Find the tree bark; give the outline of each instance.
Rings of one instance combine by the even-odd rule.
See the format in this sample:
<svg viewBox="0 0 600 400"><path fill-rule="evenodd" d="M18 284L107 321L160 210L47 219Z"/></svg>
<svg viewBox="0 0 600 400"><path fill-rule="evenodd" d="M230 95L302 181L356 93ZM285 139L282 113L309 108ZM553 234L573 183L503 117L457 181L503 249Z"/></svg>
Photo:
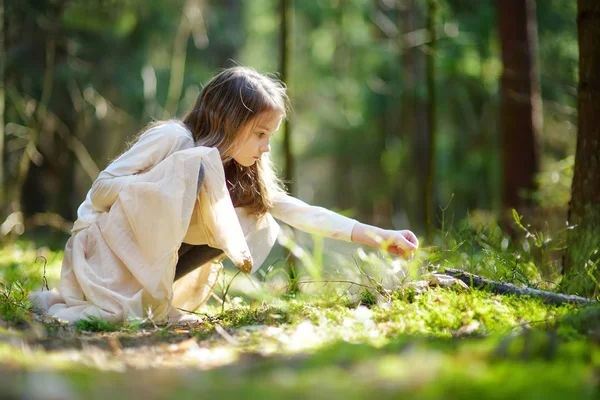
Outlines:
<svg viewBox="0 0 600 400"><path fill-rule="evenodd" d="M524 193L536 190L535 176L539 169L539 150L538 139L541 127L541 101L536 60L536 48L537 34L535 0L497 0L498 23L502 53L502 59L504 67L501 80L501 96L500 127L502 142L503 179L502 184L502 203L505 214L514 207L521 212L532 204L530 197L523 197Z"/></svg>
<svg viewBox="0 0 600 400"><path fill-rule="evenodd" d="M288 92L288 96L290 96L290 76L291 34L290 36L291 26L292 0L280 0L280 57L279 64L281 79L287 86ZM291 149L292 120L292 116L289 114L287 119L283 125L283 137L284 171L284 180L286 181L288 192L294 194L295 185L293 181L294 173L294 162Z"/></svg>
<svg viewBox="0 0 600 400"><path fill-rule="evenodd" d="M600 3L596 0L578 0L579 81L578 96L578 133L572 191L569 213L569 224L575 227L569 232L565 263L565 285L569 292L597 295L600 277L598 269L600 262L600 119L598 112L600 101L600 42Z"/></svg>
<svg viewBox="0 0 600 400"><path fill-rule="evenodd" d="M281 76L281 80L287 85L287 93L290 97L290 74L291 22L292 4L293 0L280 0L279 10L280 16L280 31L279 68ZM292 116L288 115L282 127L283 131L284 178L288 193L294 194L295 190L295 186L293 181L294 175L294 165L291 147L292 121ZM290 250L286 258L287 262L287 273L289 277L289 283L288 292L294 294L299 292L298 280L299 278L296 270L297 260Z"/></svg>
<svg viewBox="0 0 600 400"><path fill-rule="evenodd" d="M427 28L429 36L428 50L426 59L427 89L427 100L428 136L428 149L427 160L428 164L427 173L427 179L424 186L426 232L431 240L433 236L434 228L436 224L435 180L436 170L436 105L435 78L435 68L436 28L437 0L428 0Z"/></svg>
<svg viewBox="0 0 600 400"><path fill-rule="evenodd" d="M4 7L4 0L0 0L0 204L4 204L5 202L4 196L6 191L5 184L4 159L4 150L5 136L4 129L5 123L4 119L5 103L5 71L6 57L5 46L4 23L5 8ZM0 209L0 217L3 215Z"/></svg>

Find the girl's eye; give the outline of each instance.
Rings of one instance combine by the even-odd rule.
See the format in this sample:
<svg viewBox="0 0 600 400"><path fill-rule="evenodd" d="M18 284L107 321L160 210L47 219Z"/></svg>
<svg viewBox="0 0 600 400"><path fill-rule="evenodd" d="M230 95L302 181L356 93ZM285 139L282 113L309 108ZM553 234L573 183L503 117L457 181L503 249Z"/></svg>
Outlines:
<svg viewBox="0 0 600 400"><path fill-rule="evenodd" d="M259 138L263 138L266 134L263 132L258 132L257 134Z"/></svg>

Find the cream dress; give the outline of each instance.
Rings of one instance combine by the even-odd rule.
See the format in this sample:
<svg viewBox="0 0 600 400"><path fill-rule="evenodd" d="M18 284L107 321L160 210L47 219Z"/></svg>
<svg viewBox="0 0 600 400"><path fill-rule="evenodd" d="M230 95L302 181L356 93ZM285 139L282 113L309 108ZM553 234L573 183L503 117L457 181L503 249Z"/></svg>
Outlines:
<svg viewBox="0 0 600 400"><path fill-rule="evenodd" d="M255 272L265 260L275 242L279 229L274 217L300 230L333 238L349 241L355 221L320 207L311 206L284 193L275 196L273 209L261 219L250 214L243 208L234 208L226 186L222 162L217 149L196 146L190 131L178 121L169 121L145 131L134 145L100 173L79 209L71 236L66 245L59 286L51 291L35 292L30 295L31 302L41 313L70 322L91 316L111 321L151 317L158 321L177 314L176 308L194 311L207 301L223 267L219 260L212 260L173 283L180 243L205 244L220 249L239 268L246 272Z"/></svg>

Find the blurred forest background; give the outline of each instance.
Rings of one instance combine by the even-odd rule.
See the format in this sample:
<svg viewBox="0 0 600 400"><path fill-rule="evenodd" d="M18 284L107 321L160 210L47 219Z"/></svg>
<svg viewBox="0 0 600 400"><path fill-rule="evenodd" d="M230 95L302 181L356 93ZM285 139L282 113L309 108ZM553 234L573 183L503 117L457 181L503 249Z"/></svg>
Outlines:
<svg viewBox="0 0 600 400"><path fill-rule="evenodd" d="M600 0L0 0L0 398L220 398L306 398L566 399L597 399L600 386L600 25ZM273 254L278 259L251 276L228 267L215 286L211 302L200 314L204 322L195 326L157 325L149 309L147 319L114 324L91 318L69 328L31 313L28 293L56 286L65 246L78 207L98 174L150 121L182 117L215 71L238 64L279 76L287 84L293 104L291 118L274 137L271 150L291 193L304 200L381 227L414 230L422 246L411 260L392 259L383 252L368 252L351 244L298 235ZM470 275L462 283L434 272L464 276L464 270L496 282L479 286ZM583 295L588 299L562 296L549 291Z"/></svg>
<svg viewBox="0 0 600 400"><path fill-rule="evenodd" d="M322 205L378 226L411 229L423 237L468 217L485 225L504 220L507 231L513 229L505 216L513 208L542 230L564 228L571 191L577 131L578 43L577 34L577 2L557 0L529 1L431 0L183 0L161 1L121 0L0 0L3 24L0 45L0 168L1 183L0 220L3 241L28 231L68 232L78 207L96 176L150 120L182 117L206 81L220 68L240 64L278 75L287 83L294 110L290 120L275 138L274 156L293 194L312 204Z"/></svg>

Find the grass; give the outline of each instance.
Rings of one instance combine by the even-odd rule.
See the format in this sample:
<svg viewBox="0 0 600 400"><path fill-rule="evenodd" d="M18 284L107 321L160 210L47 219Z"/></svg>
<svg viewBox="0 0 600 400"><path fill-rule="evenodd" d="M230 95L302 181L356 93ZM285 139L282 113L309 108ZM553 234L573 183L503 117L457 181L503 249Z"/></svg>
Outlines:
<svg viewBox="0 0 600 400"><path fill-rule="evenodd" d="M363 253L347 264L343 278L326 269L316 277L304 275L303 293L286 297L274 274L252 284L262 291L248 296L236 290L230 275L222 282L224 303L216 302L203 311L204 324L191 326L156 325L152 320L113 324L100 320L81 321L74 327L40 323L28 310L26 294L43 286L43 265L37 257L42 253L46 259L46 278L55 287L59 274L62 252L36 246L34 242L22 241L0 249L0 383L2 396L42 398L196 398L200 397L255 398L353 398L486 399L526 398L530 399L597 398L600 380L600 306L577 308L570 305L552 306L533 299L455 288L421 288L400 285L407 277L390 279L390 260ZM493 229L466 227L478 234L447 235L440 244L404 267L413 269L411 276L443 266L461 267L478 272L484 269L488 277L514 282L546 287L540 271L530 269L535 257L523 252L517 243L503 245L503 238Z"/></svg>

